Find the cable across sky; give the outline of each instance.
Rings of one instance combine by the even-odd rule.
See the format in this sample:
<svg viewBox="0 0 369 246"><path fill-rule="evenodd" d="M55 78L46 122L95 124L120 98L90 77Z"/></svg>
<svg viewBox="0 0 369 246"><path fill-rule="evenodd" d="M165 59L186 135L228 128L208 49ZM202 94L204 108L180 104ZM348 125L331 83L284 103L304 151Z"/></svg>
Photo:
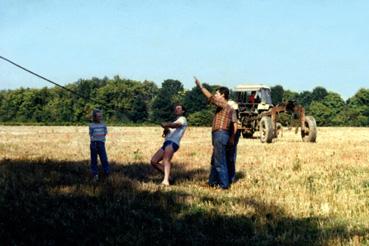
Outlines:
<svg viewBox="0 0 369 246"><path fill-rule="evenodd" d="M105 102L100 101L90 97L87 97L77 92L59 84L32 71L16 63L9 59L2 56L0 56L0 60L1 59L29 73L37 77L65 90L72 94L73 94L85 100L86 101L92 102L101 107L105 109L112 110L117 112L112 105L110 105Z"/></svg>

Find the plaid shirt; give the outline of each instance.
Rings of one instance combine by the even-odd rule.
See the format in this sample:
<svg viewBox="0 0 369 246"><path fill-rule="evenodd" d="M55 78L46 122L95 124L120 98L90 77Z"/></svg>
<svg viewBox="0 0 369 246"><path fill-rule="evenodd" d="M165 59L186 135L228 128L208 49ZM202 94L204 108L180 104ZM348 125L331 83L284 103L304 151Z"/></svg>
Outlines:
<svg viewBox="0 0 369 246"><path fill-rule="evenodd" d="M222 130L229 131L231 126L231 123L236 122L237 122L237 118L235 112L231 106L227 103L227 101L216 100L214 96L209 97L209 102L213 104L217 107L215 115L213 119L212 128L212 132L219 131L217 130Z"/></svg>

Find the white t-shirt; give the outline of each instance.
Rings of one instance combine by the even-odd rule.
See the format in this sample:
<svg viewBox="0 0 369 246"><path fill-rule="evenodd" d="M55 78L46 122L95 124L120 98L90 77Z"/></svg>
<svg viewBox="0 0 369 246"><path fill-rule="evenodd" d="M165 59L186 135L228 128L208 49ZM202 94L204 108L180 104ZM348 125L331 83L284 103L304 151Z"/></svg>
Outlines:
<svg viewBox="0 0 369 246"><path fill-rule="evenodd" d="M177 123L181 124L181 126L177 128L169 128L170 132L167 136L166 135L165 141L171 141L175 143L179 146L180 145L180 141L185 131L188 126L186 118L184 116L180 116L177 120L172 123Z"/></svg>

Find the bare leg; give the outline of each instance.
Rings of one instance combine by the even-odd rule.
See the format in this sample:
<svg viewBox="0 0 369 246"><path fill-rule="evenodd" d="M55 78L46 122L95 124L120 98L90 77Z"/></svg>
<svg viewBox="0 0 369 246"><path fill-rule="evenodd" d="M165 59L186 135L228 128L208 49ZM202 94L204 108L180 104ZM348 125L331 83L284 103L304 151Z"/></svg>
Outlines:
<svg viewBox="0 0 369 246"><path fill-rule="evenodd" d="M162 173L164 173L164 165L159 162L163 159L164 153L164 151L160 148L153 156L151 159L151 165L157 170Z"/></svg>
<svg viewBox="0 0 369 246"><path fill-rule="evenodd" d="M171 160L174 154L174 151L171 145L170 145L165 148L163 159L164 171L164 178L162 182L163 185L169 185L169 179L171 167Z"/></svg>

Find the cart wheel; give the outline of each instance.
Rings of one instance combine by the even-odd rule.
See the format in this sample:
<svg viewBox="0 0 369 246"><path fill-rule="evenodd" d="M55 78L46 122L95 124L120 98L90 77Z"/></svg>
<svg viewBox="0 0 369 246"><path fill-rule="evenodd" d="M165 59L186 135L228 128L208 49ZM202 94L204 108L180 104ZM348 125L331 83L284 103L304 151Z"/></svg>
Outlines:
<svg viewBox="0 0 369 246"><path fill-rule="evenodd" d="M313 116L306 116L305 119L305 131L301 130L301 135L304 142L316 142L317 132L316 122Z"/></svg>
<svg viewBox="0 0 369 246"><path fill-rule="evenodd" d="M271 118L267 116L263 116L261 119L259 124L260 140L263 143L271 143L273 138L273 131L272 122Z"/></svg>

